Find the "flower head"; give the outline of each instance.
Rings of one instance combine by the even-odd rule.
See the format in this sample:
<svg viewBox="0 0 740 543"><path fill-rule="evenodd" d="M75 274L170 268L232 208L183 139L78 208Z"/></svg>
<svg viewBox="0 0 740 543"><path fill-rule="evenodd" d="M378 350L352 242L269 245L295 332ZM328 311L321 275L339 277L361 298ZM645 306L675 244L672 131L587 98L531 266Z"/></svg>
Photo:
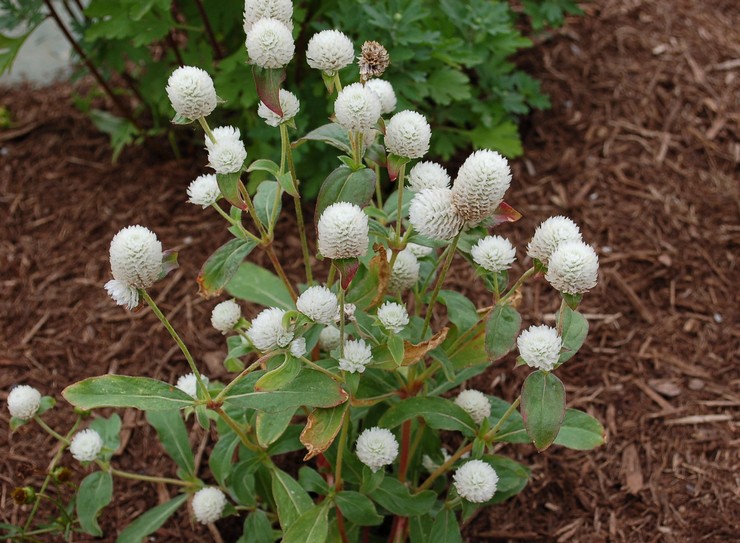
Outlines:
<svg viewBox="0 0 740 543"><path fill-rule="evenodd" d="M176 388L184 392L195 399L197 399L198 382L196 377L192 372L179 377L176 384ZM207 387L209 381L208 377L201 373L200 378Z"/></svg>
<svg viewBox="0 0 740 543"><path fill-rule="evenodd" d="M352 373L358 372L362 374L365 370L365 366L372 362L372 352L370 347L363 339L357 340L346 340L344 346L344 352L343 356L339 358L339 368L345 371Z"/></svg>
<svg viewBox="0 0 740 543"><path fill-rule="evenodd" d="M419 277L420 265L414 253L407 248L398 253L392 269L388 287L390 291L404 290L412 287L417 282ZM392 253L388 253L388 260L392 260Z"/></svg>
<svg viewBox="0 0 740 543"><path fill-rule="evenodd" d="M418 192L426 188L449 188L450 182L450 177L445 168L436 162L427 161L417 163L410 171L408 177L409 188L414 191Z"/></svg>
<svg viewBox="0 0 740 543"><path fill-rule="evenodd" d="M334 105L336 121L347 130L364 131L374 128L381 115L381 103L378 97L373 91L359 83L354 83L343 88L337 97Z"/></svg>
<svg viewBox="0 0 740 543"><path fill-rule="evenodd" d="M74 458L80 462L90 462L96 459L103 447L103 439L97 431L88 428L77 433L73 438L69 446L70 452Z"/></svg>
<svg viewBox="0 0 740 543"><path fill-rule="evenodd" d="M455 403L470 415L474 422L479 425L491 414L491 406L490 402L486 396L478 390L469 389L461 392L455 399Z"/></svg>
<svg viewBox="0 0 740 543"><path fill-rule="evenodd" d="M388 52L380 43L373 41L367 41L363 43L361 50L361 55L358 59L359 69L361 79L366 81L374 77L381 77L391 62Z"/></svg>
<svg viewBox="0 0 740 543"><path fill-rule="evenodd" d="M372 427L363 431L357 439L356 448L357 455L361 462L366 465L374 472L386 465L392 464L399 452L399 446L395 437L388 429L376 427Z"/></svg>
<svg viewBox="0 0 740 543"><path fill-rule="evenodd" d="M500 203L511 182L511 174L508 162L504 157L494 151L488 150L479 150L470 155L460 168L452 189L454 206L460 215L470 224L476 224L493 214Z"/></svg>
<svg viewBox="0 0 740 543"><path fill-rule="evenodd" d="M263 18L255 22L247 33L246 45L251 62L262 68L281 68L287 65L293 57L295 48L291 30L284 22L274 18Z"/></svg>
<svg viewBox="0 0 740 543"><path fill-rule="evenodd" d="M428 152L431 136L431 129L424 116L414 111L406 110L395 114L386 125L385 145L387 150L395 155L411 159L421 158Z"/></svg>
<svg viewBox="0 0 740 543"><path fill-rule="evenodd" d="M215 487L205 487L194 494L192 501L192 507L194 515L197 521L204 525L212 523L220 519L227 502L225 494L219 489Z"/></svg>
<svg viewBox="0 0 740 543"><path fill-rule="evenodd" d="M242 314L240 306L232 299L217 304L212 311L211 318L211 325L223 334L227 333L234 329L234 328L241 318Z"/></svg>
<svg viewBox="0 0 740 543"><path fill-rule="evenodd" d="M110 257L111 269L114 280L107 282L105 288L118 305L125 305L130 309L137 307L139 300L137 289L145 289L151 287L161 274L163 253L161 244L154 233L145 227L136 225L127 227L119 231L111 241L110 250Z"/></svg>
<svg viewBox="0 0 740 543"><path fill-rule="evenodd" d="M552 254L561 243L568 241L581 241L581 234L578 226L571 219L561 216L555 216L547 219L538 226L527 248L527 253L532 259L536 259L546 264Z"/></svg>
<svg viewBox="0 0 740 543"><path fill-rule="evenodd" d="M324 30L313 35L308 43L306 54L307 61L310 67L321 71L330 76L334 75L341 69L353 63L354 59L354 47L350 38L343 33L337 30Z"/></svg>
<svg viewBox="0 0 740 543"><path fill-rule="evenodd" d="M480 460L470 460L455 471L453 477L454 485L459 495L469 501L475 503L482 503L491 499L494 495L496 491L499 478L494 469L488 464Z"/></svg>
<svg viewBox="0 0 740 543"><path fill-rule="evenodd" d="M517 340L517 345L522 359L531 367L540 369L544 371L551 371L557 363L562 347L562 340L556 329L545 325L531 326L520 334Z"/></svg>
<svg viewBox="0 0 740 543"><path fill-rule="evenodd" d="M372 79L367 82L365 86L375 93L378 97L381 103L381 114L388 114L394 111L397 103L397 99L393 87L388 81L380 79Z"/></svg>
<svg viewBox="0 0 740 543"><path fill-rule="evenodd" d="M247 152L243 143L240 138L240 130L229 126L216 128L213 133L216 140L215 144L207 135L205 140L208 153L209 166L215 170L217 174L227 174L241 171L247 156Z"/></svg>
<svg viewBox="0 0 740 543"><path fill-rule="evenodd" d="M319 347L326 352L332 351L340 346L340 330L333 325L329 325L322 329L319 336Z"/></svg>
<svg viewBox="0 0 740 543"><path fill-rule="evenodd" d="M346 202L337 202L327 207L322 213L317 226L318 232L318 245L319 251L325 258L338 259L358 257L366 254L369 242L369 232L368 217L359 206Z"/></svg>
<svg viewBox="0 0 740 543"><path fill-rule="evenodd" d="M386 302L377 310L377 316L383 326L388 330L394 333L398 333L409 324L409 316L406 307L398 303L392 302Z"/></svg>
<svg viewBox="0 0 740 543"><path fill-rule="evenodd" d="M289 350L291 354L295 357L299 358L303 356L307 353L307 349L306 338L300 337L293 340L290 344Z"/></svg>
<svg viewBox="0 0 740 543"><path fill-rule="evenodd" d="M292 29L293 4L292 0L246 0L244 12L244 32L248 34L253 25L261 19L268 18L276 19Z"/></svg>
<svg viewBox="0 0 740 543"><path fill-rule="evenodd" d="M325 286L311 286L298 297L296 304L298 311L309 317L315 322L323 324L332 324L335 320L337 309L338 300L336 295Z"/></svg>
<svg viewBox="0 0 740 543"><path fill-rule="evenodd" d="M205 208L215 203L221 195L216 175L212 174L206 174L198 177L190 183L187 192L189 197L188 202Z"/></svg>
<svg viewBox="0 0 740 543"><path fill-rule="evenodd" d="M180 116L193 120L208 116L216 107L218 100L213 81L207 72L197 67L185 66L176 69L170 76L166 87L166 91L173 108Z"/></svg>
<svg viewBox="0 0 740 543"><path fill-rule="evenodd" d="M588 291L596 285L599 265L598 257L592 247L581 241L568 241L560 244L550 257L547 272L545 278L554 288L560 292L575 295Z"/></svg>
<svg viewBox="0 0 740 543"><path fill-rule="evenodd" d="M508 240L500 236L487 236L479 241L471 250L471 254L474 261L481 267L490 272L500 272L509 269L516 258L516 250Z"/></svg>
<svg viewBox="0 0 740 543"><path fill-rule="evenodd" d="M10 415L18 419L25 420L31 419L36 413L40 407L41 395L37 389L28 385L20 385L13 388L7 396L7 405Z"/></svg>
<svg viewBox="0 0 740 543"><path fill-rule="evenodd" d="M429 255L433 252L433 248L414 243L408 243L406 249L412 253L419 259L425 257Z"/></svg>
<svg viewBox="0 0 740 543"><path fill-rule="evenodd" d="M411 202L409 210L409 219L415 230L424 236L436 240L449 241L460 232L464 225L464 221L456 212L452 204L452 191L447 188L429 188L417 192Z"/></svg>
<svg viewBox="0 0 740 543"><path fill-rule="evenodd" d="M215 143L207 134L204 140L205 142L206 150L211 151L215 148L217 144L230 143L237 143L241 141L240 130L232 126L222 126L211 130L216 141Z"/></svg>
<svg viewBox="0 0 740 543"><path fill-rule="evenodd" d="M255 347L261 351L267 351L288 346L292 340L294 335L293 331L285 328L282 321L286 311L279 308L267 308L258 314L252 322L250 327L246 334Z"/></svg>
<svg viewBox="0 0 740 543"><path fill-rule="evenodd" d="M116 303L118 305L124 306L131 311L139 305L139 293L137 288L123 281L116 280L115 279L107 282L104 286L107 292Z"/></svg>
<svg viewBox="0 0 740 543"><path fill-rule="evenodd" d="M280 88L279 93L279 99L280 105L283 115L279 116L261 101L258 107L258 115L270 126L276 127L283 123L288 122L296 116L300 108L300 103L297 97L289 91Z"/></svg>

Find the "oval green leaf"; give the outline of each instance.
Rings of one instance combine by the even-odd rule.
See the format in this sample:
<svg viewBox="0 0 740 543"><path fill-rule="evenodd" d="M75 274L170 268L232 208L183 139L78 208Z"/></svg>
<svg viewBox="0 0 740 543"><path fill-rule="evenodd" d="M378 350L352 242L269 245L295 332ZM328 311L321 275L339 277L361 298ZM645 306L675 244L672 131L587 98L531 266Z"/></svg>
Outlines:
<svg viewBox="0 0 740 543"><path fill-rule="evenodd" d="M197 279L201 294L207 297L217 296L237 272L243 261L258 244L253 240L233 239L223 245L212 254L203 265Z"/></svg>
<svg viewBox="0 0 740 543"><path fill-rule="evenodd" d="M521 327L521 317L517 310L510 306L511 305L497 305L490 314L486 323L485 347L490 360L496 360L502 357L510 351L514 347L517 336Z"/></svg>
<svg viewBox="0 0 740 543"><path fill-rule="evenodd" d="M113 486L112 476L108 472L96 471L87 476L82 482L77 492L76 501L76 509L81 529L86 533L96 536L101 536L103 533L98 524L97 517L101 510L109 504L112 498Z"/></svg>
<svg viewBox="0 0 740 543"><path fill-rule="evenodd" d="M335 501L341 512L349 521L361 526L374 526L383 523L383 517L377 513L376 509L372 501L367 496L354 491L339 491L335 497Z"/></svg>
<svg viewBox="0 0 740 543"><path fill-rule="evenodd" d="M298 518L311 508L313 504L311 498L296 480L288 474L276 467L272 472L272 491L277 507L278 516L280 524L284 531L288 530L291 525L298 520Z"/></svg>
<svg viewBox="0 0 740 543"><path fill-rule="evenodd" d="M294 309L295 307L289 292L283 282L272 272L251 262L244 262L226 286L227 292L237 298L268 307L279 307L285 309Z"/></svg>
<svg viewBox="0 0 740 543"><path fill-rule="evenodd" d="M571 449L580 450L590 450L605 443L605 429L598 420L586 413L575 409L567 409L563 423L557 436L554 443Z"/></svg>
<svg viewBox="0 0 740 543"><path fill-rule="evenodd" d="M146 418L149 424L155 428L161 443L168 454L183 471L186 474L191 477L195 477L195 465L194 456L189 442L188 433L179 410L169 410L165 411L147 411Z"/></svg>
<svg viewBox="0 0 740 543"><path fill-rule="evenodd" d="M417 417L422 417L430 427L435 429L459 431L468 434L477 432L477 426L467 412L453 402L444 398L436 397L411 397L403 400L395 404L385 412L378 422L379 426L387 428L395 428L405 421Z"/></svg>
<svg viewBox="0 0 740 543"><path fill-rule="evenodd" d="M582 346L588 334L589 326L587 319L580 313L571 309L566 305L563 310L562 317L562 333L563 349L559 357L558 365L572 358Z"/></svg>
<svg viewBox="0 0 740 543"><path fill-rule="evenodd" d="M106 375L89 378L69 386L62 391L62 395L68 402L76 407L88 410L103 407L130 407L142 410L165 410L178 409L193 405L194 401L192 397L168 383L145 377L134 377L114 375Z"/></svg>
<svg viewBox="0 0 740 543"><path fill-rule="evenodd" d="M157 506L149 510L140 516L130 524L121 532L116 540L116 543L141 543L148 536L160 528L166 521L187 499L188 495L182 494L163 504Z"/></svg>
<svg viewBox="0 0 740 543"><path fill-rule="evenodd" d="M336 169L323 181L317 200L315 214L316 223L325 209L330 205L337 202L348 202L363 207L368 203L374 193L375 187L375 171L365 168L357 171L353 171L343 164Z"/></svg>
<svg viewBox="0 0 740 543"><path fill-rule="evenodd" d="M308 133L298 140L298 144L308 141L320 141L328 144L350 155L352 150L347 130L335 123L330 123L323 125Z"/></svg>
<svg viewBox="0 0 740 543"><path fill-rule="evenodd" d="M554 374L541 371L535 371L528 376L523 385L521 395L521 412L526 430L535 447L541 452L550 446L557 436L563 422L565 413L566 397L564 385Z"/></svg>
<svg viewBox="0 0 740 543"><path fill-rule="evenodd" d="M436 494L428 490L412 495L407 487L396 478L386 477L379 486L369 494L375 502L393 514L404 517L421 515L430 512L436 500Z"/></svg>

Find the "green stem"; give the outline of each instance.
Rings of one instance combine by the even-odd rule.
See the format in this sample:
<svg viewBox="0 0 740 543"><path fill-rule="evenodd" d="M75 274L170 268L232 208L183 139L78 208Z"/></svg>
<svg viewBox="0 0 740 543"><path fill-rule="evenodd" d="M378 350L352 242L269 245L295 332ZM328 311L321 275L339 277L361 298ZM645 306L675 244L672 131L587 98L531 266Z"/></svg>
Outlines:
<svg viewBox="0 0 740 543"><path fill-rule="evenodd" d="M336 382L343 383L344 381L341 377L318 365L304 356L300 358L305 364L314 370L326 375Z"/></svg>
<svg viewBox="0 0 740 543"><path fill-rule="evenodd" d="M429 273L421 287L419 291L419 297L422 301L429 287L429 285L433 277L436 277L436 274L440 266L445 260L450 250L450 246L447 246L441 255L433 271Z"/></svg>
<svg viewBox="0 0 740 543"><path fill-rule="evenodd" d="M335 281L336 269L335 265L331 265L330 268L327 280L327 288L331 288Z"/></svg>
<svg viewBox="0 0 740 543"><path fill-rule="evenodd" d="M214 400L214 403L221 403L231 389L243 378L257 368L266 360L273 356L273 352L259 358L237 376L221 390Z"/></svg>
<svg viewBox="0 0 740 543"><path fill-rule="evenodd" d="M500 299L499 304L502 304L509 300L518 290L527 279L536 273L534 266L523 273L517 281L507 293Z"/></svg>
<svg viewBox="0 0 740 543"><path fill-rule="evenodd" d="M342 276L341 271L340 273L339 303L340 321L340 357L344 356L345 328L345 289L341 286Z"/></svg>
<svg viewBox="0 0 740 543"><path fill-rule="evenodd" d="M334 77L334 81L335 89L337 90L337 94L339 94L342 90L343 89L340 78L339 73L337 72Z"/></svg>
<svg viewBox="0 0 740 543"><path fill-rule="evenodd" d="M212 207L217 210L218 213L231 224L236 227L247 237L259 244L261 244L262 240L250 232L245 228L241 222L233 218L222 209L217 203L213 203Z"/></svg>
<svg viewBox="0 0 740 543"><path fill-rule="evenodd" d="M557 330L558 336L562 336L563 328L563 319L566 306L567 305L564 298L561 298L561 302L559 310L559 315L557 321Z"/></svg>
<svg viewBox="0 0 740 543"><path fill-rule="evenodd" d="M247 435L237 422L232 418L220 407L217 407L213 409L235 433L238 436L245 447L254 452L260 452L261 450L258 446L252 443Z"/></svg>
<svg viewBox="0 0 740 543"><path fill-rule="evenodd" d="M375 186L376 194L376 200L378 209L382 209L383 207L382 191L381 182L381 171L380 166L376 163L375 168L375 174L376 182Z"/></svg>
<svg viewBox="0 0 740 543"><path fill-rule="evenodd" d="M56 439L61 442L66 446L70 445L70 441L55 431L42 420L40 416L37 415L33 417L35 422L36 422L49 434Z"/></svg>
<svg viewBox="0 0 740 543"><path fill-rule="evenodd" d="M449 247L449 251L445 259L443 267L437 281L429 303L427 307L427 311L421 337L424 338L429 326L432 316L435 303L445 278L448 272L455 254L456 249L461 233L460 231L455 237Z"/></svg>
<svg viewBox="0 0 740 543"><path fill-rule="evenodd" d="M288 278L271 244L262 245L275 270L285 285L294 303L297 300L298 296Z"/></svg>
<svg viewBox="0 0 740 543"><path fill-rule="evenodd" d="M509 407L496 424L485 434L484 439L487 442L493 439L504 423L508 418L518 407L521 401L521 396L518 396L515 400Z"/></svg>
<svg viewBox="0 0 740 543"><path fill-rule="evenodd" d="M148 482L170 484L180 486L190 487L199 486L198 483L185 481L177 479L163 477L144 475L123 471L109 466L108 470L111 475L127 479L144 481ZM103 462L98 462L101 468L105 469Z"/></svg>
<svg viewBox="0 0 740 543"><path fill-rule="evenodd" d="M199 117L198 120L200 124L207 136L208 136L212 143L216 144L217 142L215 137L208 124L207 120L203 117Z"/></svg>
<svg viewBox="0 0 740 543"><path fill-rule="evenodd" d="M400 245L401 239L401 227L403 219L403 199L404 185L405 163L400 167L397 180L398 186L397 193L398 193L396 225L395 224L396 242Z"/></svg>
<svg viewBox="0 0 740 543"><path fill-rule="evenodd" d="M310 256L307 239L305 223L302 210L300 195L299 193L294 197L294 202L299 232L307 281L308 286L313 283L313 277ZM297 192L299 187L299 182L297 178L296 170L292 154L292 148L288 137L287 126L281 123L281 138L284 138L285 142L288 166L293 182Z"/></svg>

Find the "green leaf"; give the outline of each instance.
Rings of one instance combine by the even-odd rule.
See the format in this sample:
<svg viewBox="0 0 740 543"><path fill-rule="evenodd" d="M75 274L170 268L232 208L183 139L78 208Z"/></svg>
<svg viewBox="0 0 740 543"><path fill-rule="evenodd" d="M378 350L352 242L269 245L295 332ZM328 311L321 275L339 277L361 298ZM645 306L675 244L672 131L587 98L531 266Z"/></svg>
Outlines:
<svg viewBox="0 0 740 543"><path fill-rule="evenodd" d="M510 443L529 443L530 441L525 430L522 417L519 411L514 410L508 417L499 429L493 441L498 441ZM488 396L491 406L491 413L488 419L491 426L495 425L510 408L511 404L500 398L493 396Z"/></svg>
<svg viewBox="0 0 740 543"><path fill-rule="evenodd" d="M348 408L348 403L346 402L338 406L331 408L319 408L315 409L310 413L305 427L300 436L301 443L306 447L307 451L304 461L326 451L333 442L339 432L343 419Z"/></svg>
<svg viewBox="0 0 740 543"><path fill-rule="evenodd" d="M39 24L35 24L28 32L17 37L13 37L2 34L0 34L0 75L11 70L16 57L22 46L26 40L34 31Z"/></svg>
<svg viewBox="0 0 740 543"><path fill-rule="evenodd" d="M165 410L178 409L193 405L194 401L192 397L168 383L145 377L134 377L114 375L106 375L89 378L69 386L62 391L63 397L74 406L89 410L101 407L130 407L142 410Z"/></svg>
<svg viewBox="0 0 740 543"><path fill-rule="evenodd" d="M551 445L557 436L564 418L566 401L564 385L555 375L541 371L535 371L528 376L523 385L521 395L521 411L525 427L529 436L537 449L542 452Z"/></svg>
<svg viewBox="0 0 740 543"><path fill-rule="evenodd" d="M369 494L375 502L393 514L399 516L408 517L425 514L430 512L436 500L436 493L426 490L414 495L412 495L407 487L396 478L386 477L379 487Z"/></svg>
<svg viewBox="0 0 740 543"><path fill-rule="evenodd" d="M521 316L516 309L509 305L497 305L490 314L486 323L485 347L490 359L495 360L499 359L511 351L514 346L521 327Z"/></svg>
<svg viewBox="0 0 740 543"><path fill-rule="evenodd" d="M431 536L431 528L433 524L432 518L429 515L413 516L409 520L409 537L411 543L428 543Z"/></svg>
<svg viewBox="0 0 740 543"><path fill-rule="evenodd" d="M528 468L514 461L507 457L498 455L488 455L482 457L482 460L490 464L496 472L499 478L496 492L492 499L487 503L491 504L500 503L521 492L526 486L529 479L530 471Z"/></svg>
<svg viewBox="0 0 740 543"><path fill-rule="evenodd" d="M473 144L476 149L486 148L495 150L510 158L521 156L523 152L520 136L519 138L517 125L511 121L505 121L493 127L487 127L480 123L477 128L469 132L469 136Z"/></svg>
<svg viewBox="0 0 740 543"><path fill-rule="evenodd" d="M279 185L276 181L263 181L259 186L253 202L257 215L261 223L266 226L271 232L277 221L282 205L280 196L282 191Z"/></svg>
<svg viewBox="0 0 740 543"><path fill-rule="evenodd" d="M216 480L220 485L224 485L226 480L230 473L233 465L234 452L240 441L238 436L231 431L220 436L218 441L211 452L209 458L209 465L211 472Z"/></svg>
<svg viewBox="0 0 740 543"><path fill-rule="evenodd" d="M262 68L253 63L252 70L258 95L261 101L271 110L281 117L283 114L279 99L279 93L280 87L286 76L286 72L285 68Z"/></svg>
<svg viewBox="0 0 740 543"><path fill-rule="evenodd" d="M306 492L295 479L285 472L276 467L272 472L272 491L277 507L278 517L282 528L285 531L302 515L312 507L313 503L309 496Z"/></svg>
<svg viewBox="0 0 740 543"><path fill-rule="evenodd" d="M182 470L189 476L195 477L195 467L194 456L188 438L188 433L179 410L158 411L150 411L146 413L146 418L148 422L157 432L160 442L169 455Z"/></svg>
<svg viewBox="0 0 740 543"><path fill-rule="evenodd" d="M352 150L347 130L335 123L328 123L308 133L298 140L298 144L308 141L320 141L328 144L350 155Z"/></svg>
<svg viewBox="0 0 740 543"><path fill-rule="evenodd" d="M335 169L324 181L319 192L315 213L315 221L317 222L323 212L328 206L337 202L348 202L363 207L370 201L375 189L375 172L366 168L354 172L344 164Z"/></svg>
<svg viewBox="0 0 740 543"><path fill-rule="evenodd" d="M148 536L160 528L166 521L187 499L188 495L183 494L174 498L168 502L157 506L149 510L140 516L130 524L121 532L116 540L116 543L141 543Z"/></svg>
<svg viewBox="0 0 740 543"><path fill-rule="evenodd" d="M295 307L289 292L283 282L275 275L266 269L250 262L244 262L226 287L227 292L237 298L268 307L279 307L285 309L294 309Z"/></svg>
<svg viewBox="0 0 740 543"><path fill-rule="evenodd" d="M261 447L266 448L280 438L288 427L295 412L295 407L280 411L266 412L262 411L258 412L256 420L256 437Z"/></svg>
<svg viewBox="0 0 740 543"><path fill-rule="evenodd" d="M237 543L273 543L274 541L272 526L265 512L259 509L251 512L244 522L243 533Z"/></svg>
<svg viewBox="0 0 740 543"><path fill-rule="evenodd" d="M287 531L284 536L283 543L325 543L328 532L328 501L315 506L303 513Z"/></svg>
<svg viewBox="0 0 740 543"><path fill-rule="evenodd" d="M98 130L107 134L110 138L110 143L113 150L113 154L112 161L115 163L123 149L128 145L134 143L139 135L139 129L128 119L122 117L118 117L106 111L94 109L89 112L91 120Z"/></svg>
<svg viewBox="0 0 740 543"><path fill-rule="evenodd" d="M312 492L321 495L326 496L331 490L327 482L316 470L304 465L299 470L299 482L304 489L308 492Z"/></svg>
<svg viewBox="0 0 740 543"><path fill-rule="evenodd" d="M454 511L444 507L437 515L431 529L429 543L462 543L462 539L459 525Z"/></svg>
<svg viewBox="0 0 740 543"><path fill-rule="evenodd" d="M590 450L605 443L605 431L603 426L598 420L586 413L575 409L567 409L565 415L561 428L553 444L561 445L571 449L580 450Z"/></svg>
<svg viewBox="0 0 740 543"><path fill-rule="evenodd" d="M432 429L460 431L464 433L477 433L477 426L467 412L453 402L444 398L416 396L402 400L388 409L378 421L378 425L387 428L393 428L410 419L417 417L422 417Z"/></svg>
<svg viewBox="0 0 740 543"><path fill-rule="evenodd" d="M448 314L448 318L462 333L474 327L480 319L475 306L472 301L462 294L454 291L446 290L441 290L437 299L447 307Z"/></svg>
<svg viewBox="0 0 740 543"><path fill-rule="evenodd" d="M444 66L431 73L428 82L428 86L432 99L440 105L448 105L455 101L468 100L471 96L471 91L468 76L462 72L447 66Z"/></svg>
<svg viewBox="0 0 740 543"><path fill-rule="evenodd" d="M289 171L283 173L276 176L276 178L283 190L291 196L295 198L299 198L300 196L299 192L294 182L292 173Z"/></svg>
<svg viewBox="0 0 740 543"><path fill-rule="evenodd" d="M224 198L232 205L242 210L246 210L247 208L246 202L242 196L243 185L240 179L241 172L236 172L227 174L216 173L219 189Z"/></svg>
<svg viewBox="0 0 740 543"><path fill-rule="evenodd" d="M101 510L109 504L112 498L113 486L112 476L108 472L96 471L87 476L82 482L77 492L76 501L76 508L81 527L84 532L96 536L102 536L103 533L98 524L97 517Z"/></svg>
<svg viewBox="0 0 740 543"><path fill-rule="evenodd" d="M404 342L402 338L396 334L392 334L388 340L388 348L395 363L399 366L402 364L404 356Z"/></svg>
<svg viewBox="0 0 740 543"><path fill-rule="evenodd" d="M580 313L571 309L565 305L562 318L562 330L563 350L559 356L558 365L572 358L582 346L588 334L589 326L587 319Z"/></svg>
<svg viewBox="0 0 740 543"><path fill-rule="evenodd" d="M290 355L286 355L285 360L281 365L276 368L265 373L255 384L255 390L264 391L274 391L283 389L288 385L301 373L302 367L302 362L298 359Z"/></svg>
<svg viewBox="0 0 740 543"><path fill-rule="evenodd" d="M336 494L335 499L336 503L344 517L350 521L361 526L374 526L383 523L383 517L377 513L376 509L372 501L367 496L354 491L341 491Z"/></svg>
<svg viewBox="0 0 740 543"><path fill-rule="evenodd" d="M214 252L204 264L196 280L202 295L209 297L218 295L234 276L245 259L257 245L257 241L251 240L232 239Z"/></svg>
<svg viewBox="0 0 740 543"><path fill-rule="evenodd" d="M255 471L257 467L257 463L252 459L248 459L240 462L233 466L233 470L229 480L229 487L234 494L238 503L245 506L250 507L256 506L256 490Z"/></svg>
<svg viewBox="0 0 740 543"><path fill-rule="evenodd" d="M103 441L103 448L99 456L100 460L109 461L113 454L120 447L120 441L121 419L119 415L114 413L108 418L97 418L90 422L89 427L97 432L101 437Z"/></svg>
<svg viewBox="0 0 740 543"><path fill-rule="evenodd" d="M280 169L278 165L273 161L266 159L258 159L251 163L247 169L247 172L260 171L265 171L271 174L275 179L279 175Z"/></svg>

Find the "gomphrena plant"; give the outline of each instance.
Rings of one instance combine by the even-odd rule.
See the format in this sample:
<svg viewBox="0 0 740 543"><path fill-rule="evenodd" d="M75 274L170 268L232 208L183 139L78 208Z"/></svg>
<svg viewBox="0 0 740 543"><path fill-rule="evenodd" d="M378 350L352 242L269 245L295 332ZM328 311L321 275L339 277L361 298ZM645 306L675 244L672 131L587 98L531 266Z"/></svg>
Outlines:
<svg viewBox="0 0 740 543"><path fill-rule="evenodd" d="M41 416L54 402L26 384L14 388L7 397L13 428L32 419L62 443L41 489L18 488L15 500L34 504L24 527L11 527L11 536L24 539L54 530L101 535L96 516L111 502L114 476L169 484L180 490L173 499L146 512L119 533L118 541L142 541L188 501L194 520L209 525L227 516L244 518L242 542L398 541L461 541L460 525L479 508L505 500L524 489L530 470L497 452L501 443L533 443L540 452L554 443L583 451L603 443L603 427L587 413L566 408L565 388L555 373L583 344L589 326L577 309L582 296L597 283L598 258L571 219L553 216L538 227L526 249L533 265L516 279L508 277L517 252L506 238L488 233L520 217L504 200L512 178L507 159L485 148L470 154L453 179L442 165L425 160L433 133L425 118L415 111L393 112L397 103L392 86L380 78L390 59L381 43L365 43L358 58L358 81L344 86L338 71L355 62L355 45L339 30L321 31L308 41L308 65L321 71L335 112L332 121L291 142L289 132L300 118L299 89L281 89L285 67L295 56L290 1L247 1L245 13L246 44L260 101L258 113L281 136L280 162L248 158L239 128L227 126L210 129L207 118L219 104L212 78L198 67L180 67L170 76L166 89L178 124L198 123L204 129L210 174L199 175L187 188L188 202L220 213L233 237L206 261L197 280L203 296L232 295L214 307L210 323L227 337L226 368L233 376L225 382L209 379L148 292L176 266L176 255L164 250L155 233L143 226L128 226L115 235L110 246L111 280L104 286L114 301L130 310L147 304L178 344L189 366L174 384L144 377L108 375L86 379L63 390L63 397L78 409L78 419L64 436L54 431ZM91 409L123 406L143 410L177 468L177 478L120 471L110 461L119 439L120 417L95 417L79 432ZM341 153L324 181L316 205L316 228L306 224L301 212L299 174L291 149L307 142L324 142ZM518 397L505 400L465 387L465 382L516 348L518 364L531 368ZM60 479L59 464L67 449L88 473L57 520L34 530L33 519L40 501ZM284 194L293 198L305 269L305 283L292 283L272 243ZM534 324L524 331L516 306L522 287L540 275L563 297L554 327ZM480 308L462 294L442 287L456 255L470 263L491 295L491 304ZM218 434L204 465L197 465L185 425L190 421ZM257 170L269 175L251 196L241 176ZM265 250L274 272L244 261L253 250ZM281 454L303 449L305 463L298 469L281 461ZM309 239L314 239L318 258L328 262L326 277L314 272ZM378 185L385 171L397 189L384 203ZM265 306L248 319L239 300ZM446 319L434 318L438 303L446 306Z"/></svg>

